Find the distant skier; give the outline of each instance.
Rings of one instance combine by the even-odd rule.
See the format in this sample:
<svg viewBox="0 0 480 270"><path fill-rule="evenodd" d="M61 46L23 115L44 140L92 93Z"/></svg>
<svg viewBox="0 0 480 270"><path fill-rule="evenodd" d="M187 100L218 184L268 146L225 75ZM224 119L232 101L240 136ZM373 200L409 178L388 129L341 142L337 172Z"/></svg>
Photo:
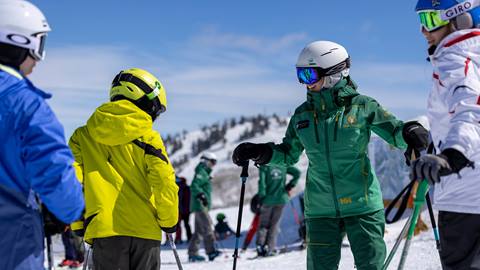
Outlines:
<svg viewBox="0 0 480 270"><path fill-rule="evenodd" d="M200 158L200 162L195 169L195 175L191 184L191 210L195 216L195 220L194 233L191 240L190 240L188 249L189 261L193 262L200 261L205 261L205 257L198 254L201 240L203 239L204 245L209 261L212 261L222 253L215 248L215 241L213 229L212 230L213 225L208 212L211 207L211 196L212 188L210 175L214 166L216 165L217 159L216 155L209 152L204 152Z"/></svg>
<svg viewBox="0 0 480 270"><path fill-rule="evenodd" d="M289 192L294 188L298 181L301 173L296 167L292 166L287 167L275 165L264 165L259 167L259 178L258 189L259 199L262 205L260 209L260 217L259 226L256 239L256 249L258 256L271 256L276 254L276 240L278 232L278 224L285 205L289 200ZM287 182L287 174L291 175L293 177Z"/></svg>
<svg viewBox="0 0 480 270"><path fill-rule="evenodd" d="M192 236L191 228L189 223L190 211L190 188L187 184L186 178L182 177L177 177L176 182L179 187L179 220L177 226L177 230L175 236L175 244L182 244L182 234L181 223L183 220L184 227L186 232L187 240L189 242Z"/></svg>
<svg viewBox="0 0 480 270"><path fill-rule="evenodd" d="M313 270L338 268L343 233L348 235L357 270L373 270L382 268L386 253L386 247L383 238L385 223L382 198L379 183L371 167L366 151L372 130L390 144L399 148L405 148L407 143L417 150L423 150L428 142L428 132L417 122L402 123L372 98L360 94L356 91L357 87L349 75L350 59L346 49L338 44L327 41L317 41L307 45L301 52L296 65L298 80L307 87L307 101L297 108L291 118L282 144L264 144L242 143L234 151L232 158L234 163L242 167L249 158L259 165L267 164L292 165L296 163L304 149L309 161L305 191L305 211L307 238L307 269Z"/></svg>
<svg viewBox="0 0 480 270"><path fill-rule="evenodd" d="M84 126L77 128L71 137L69 143L75 158L75 167L83 183L86 203L85 222L85 242L93 244L93 263L95 269L160 269L160 247L163 231L167 233L175 233L178 220L178 187L175 182L175 173L166 151L160 134L153 129L153 123L167 108L166 92L159 80L150 73L142 69L132 68L121 71L114 77L110 90L110 101L97 108Z"/></svg>
<svg viewBox="0 0 480 270"><path fill-rule="evenodd" d="M79 218L84 208L84 203L81 186L75 176L72 154L66 143L62 126L46 101L51 95L37 88L27 77L32 73L34 68L45 56L45 45L47 34L51 29L43 13L34 5L29 2L18 0L14 1L0 1L0 142L0 269L44 269L44 237L42 217L40 210L39 201L43 202L51 213L64 223L70 223Z"/></svg>
<svg viewBox="0 0 480 270"><path fill-rule="evenodd" d="M480 58L480 8L477 1L437 0L418 0L416 10L420 19L421 31L428 43L428 56L433 68L433 87L428 98L427 113L436 154L422 156L411 166L411 175L413 179L428 179L434 186L434 207L439 210L439 227L441 247L440 258L444 269L480 269L480 171L471 169L480 162Z"/></svg>
<svg viewBox="0 0 480 270"><path fill-rule="evenodd" d="M226 219L226 217L224 213L218 213L216 217L217 223L214 228L215 230L215 235L216 239L221 240L225 239L232 235L235 235L235 231L230 227Z"/></svg>

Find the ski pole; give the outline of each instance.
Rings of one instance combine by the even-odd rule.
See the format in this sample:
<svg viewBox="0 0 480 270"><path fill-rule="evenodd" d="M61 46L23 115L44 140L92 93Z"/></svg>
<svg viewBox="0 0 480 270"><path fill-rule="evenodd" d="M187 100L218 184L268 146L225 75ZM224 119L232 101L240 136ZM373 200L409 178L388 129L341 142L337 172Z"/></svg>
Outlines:
<svg viewBox="0 0 480 270"><path fill-rule="evenodd" d="M83 268L81 269L86 270L88 269L89 258L90 256L89 257L91 250L91 248L88 248L86 255L84 259Z"/></svg>
<svg viewBox="0 0 480 270"><path fill-rule="evenodd" d="M52 242L51 235L49 234L46 235L47 248L48 264L48 268L49 270L53 270L54 268L53 261L52 246Z"/></svg>
<svg viewBox="0 0 480 270"><path fill-rule="evenodd" d="M412 216L409 216L409 217L406 222L394 244L382 268L382 270L386 270L387 269L397 250L400 245L401 242L406 235L411 222Z"/></svg>
<svg viewBox="0 0 480 270"><path fill-rule="evenodd" d="M236 235L235 248L233 256L234 257L233 266L233 270L236 270L236 266L238 255L239 238L240 238L241 223L243 210L243 205L245 189L245 185L248 178L248 160L245 165L242 166L242 170L241 175L240 174L242 184L241 189L239 204L238 220L237 221Z"/></svg>
<svg viewBox="0 0 480 270"><path fill-rule="evenodd" d="M428 191L426 195L426 200L430 218L432 226L436 243L437 250L440 252L441 250L439 234L437 225L435 219L432 206L431 200Z"/></svg>
<svg viewBox="0 0 480 270"><path fill-rule="evenodd" d="M415 227L423 205L425 202L425 198L428 191L429 187L428 181L424 179L419 183L418 187L414 201L414 206L411 223L409 227L407 238L405 242L404 248L401 256L399 265L397 270L402 270L405 264L412 238L413 238L414 232Z"/></svg>
<svg viewBox="0 0 480 270"><path fill-rule="evenodd" d="M168 233L167 236L168 239L171 247L174 254L175 259L179 270L183 270L176 247L175 243L174 242L173 237L171 233Z"/></svg>

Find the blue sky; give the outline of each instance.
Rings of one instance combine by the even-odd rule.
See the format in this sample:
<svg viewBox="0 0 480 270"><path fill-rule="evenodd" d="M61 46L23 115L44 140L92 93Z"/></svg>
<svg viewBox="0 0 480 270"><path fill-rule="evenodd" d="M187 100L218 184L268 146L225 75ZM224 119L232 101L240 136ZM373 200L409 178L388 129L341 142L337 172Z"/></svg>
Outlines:
<svg viewBox="0 0 480 270"><path fill-rule="evenodd" d="M96 107L108 100L109 84L116 73L124 68L137 67L149 70L161 80L167 90L168 110L155 124L155 128L163 134L195 129L200 126L234 116L249 115L262 112L286 115L291 112L305 99L306 89L296 81L294 65L298 54L307 43L316 40L329 40L342 44L348 51L352 60L351 76L359 85L359 92L373 97L403 120L425 113L426 99L430 87L431 67L426 60L426 43L421 35L417 17L414 11L415 1L384 1L377 0L361 1L142 1L52 1L40 0L32 2L44 11L53 30L48 38L46 60L38 65L31 78L37 85L54 94L50 103L65 126L67 137L78 126L83 125Z"/></svg>

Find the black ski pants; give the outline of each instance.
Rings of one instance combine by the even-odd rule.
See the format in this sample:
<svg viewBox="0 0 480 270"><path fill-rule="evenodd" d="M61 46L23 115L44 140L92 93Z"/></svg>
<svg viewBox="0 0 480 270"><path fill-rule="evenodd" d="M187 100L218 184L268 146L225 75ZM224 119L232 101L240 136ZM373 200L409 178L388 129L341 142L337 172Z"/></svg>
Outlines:
<svg viewBox="0 0 480 270"><path fill-rule="evenodd" d="M480 214L470 214L441 211L439 213L439 227L441 246L441 250L440 254L443 270L480 270Z"/></svg>
<svg viewBox="0 0 480 270"><path fill-rule="evenodd" d="M93 244L93 261L95 270L148 270L156 270L160 269L160 249L161 241L125 236L112 236L114 237L98 238L94 239Z"/></svg>

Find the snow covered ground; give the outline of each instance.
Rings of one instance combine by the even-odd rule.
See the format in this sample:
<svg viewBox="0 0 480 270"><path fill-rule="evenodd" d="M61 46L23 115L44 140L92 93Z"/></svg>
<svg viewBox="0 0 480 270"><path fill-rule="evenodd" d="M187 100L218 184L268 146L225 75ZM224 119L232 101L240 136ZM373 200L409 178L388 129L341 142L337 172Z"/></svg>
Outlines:
<svg viewBox="0 0 480 270"><path fill-rule="evenodd" d="M252 248L245 253L240 254L240 257L237 262L237 270L243 270L284 269L295 270L306 269L306 250L297 250L271 257L253 260L247 259L254 257L256 254ZM438 253L436 248L432 229L423 233L414 238L410 247L408 258L404 269L413 270L439 270L441 267ZM222 256L218 259L212 262L192 263L187 262L188 255L185 248L178 250L185 270L191 269L200 270L217 270L232 269L233 263L233 248L225 248L224 251L229 256ZM391 225L387 225L385 239L387 243L387 251L390 251L406 220L403 220ZM161 252L162 264L162 269L178 269L172 251L164 247ZM349 247L342 247L342 257L339 269L354 269L354 259ZM229 224L235 229L238 208L221 209L229 218ZM253 216L245 206L244 212L245 214L242 220L242 230L247 230ZM388 269L396 269L398 265L399 260L403 247L402 243ZM424 212L422 215L423 220L431 227L428 217L428 213ZM219 210L211 212L212 219Z"/></svg>
<svg viewBox="0 0 480 270"><path fill-rule="evenodd" d="M245 253L240 253L240 257L237 262L237 270L243 270L285 269L294 270L306 269L306 250L296 250L278 255L273 257L251 260L256 254L252 247ZM430 230L415 237L411 245L407 261L404 269L413 270L437 270L441 269L438 253L435 247L435 243L432 230ZM188 263L187 246L184 244L178 246L179 255L184 269L205 270L219 270L232 269L233 261L234 239L232 238L221 242L218 246L225 253L213 262ZM402 228L405 220L403 220L391 225L387 225L385 239L387 243L387 250L389 252ZM178 269L173 253L168 246L162 246L161 256L162 264L161 270L171 270ZM230 226L235 230L236 226L238 209L236 206L230 208L214 210L210 212L213 221L218 212L222 212L226 214ZM349 247L342 247L342 257L339 269L354 269L354 263L353 256ZM55 264L58 264L63 258L63 249L60 238L57 235L54 239L54 248ZM254 216L245 205L242 220L242 230L244 236ZM403 245L399 249L388 269L396 269L398 264ZM422 218L431 227L429 221L427 212L424 212ZM205 255L202 248L200 254Z"/></svg>
<svg viewBox="0 0 480 270"><path fill-rule="evenodd" d="M241 142L237 139L243 131L251 126L250 122L242 125L239 124L227 131L225 142L213 145L209 150L216 154L219 161L213 172L213 205L215 209L210 212L213 221L218 212L222 212L226 215L230 226L236 230L238 207L224 208L228 205L237 205L240 188L239 179L240 169L231 163L231 154L236 145ZM397 194L408 180L408 173L403 160L403 152L396 153L387 145L373 137L370 151L371 159L377 170L377 174L382 185L382 191L389 199L392 194ZM251 248L238 259L237 269L293 269L306 269L306 251L297 250L271 257L254 260L247 259L255 256L253 249L254 244L250 244ZM432 230L415 237L411 245L405 269L412 270L434 270L441 269L438 253L436 249ZM179 254L185 270L190 269L200 270L205 269L211 270L232 269L233 261L234 238L230 238L219 243L219 247L226 253L212 262L188 263L187 244L178 245ZM290 215L290 220L282 218L281 229L279 236L278 245L282 248L285 242L290 243L298 238L297 226L292 217L293 212L286 209L284 215ZM272 141L279 142L285 131L286 127L271 119L270 128L263 134L248 140L255 143ZM194 141L205 134L198 130L186 134L183 143L183 148L169 157L173 160L185 154L189 155ZM387 251L389 252L402 228L404 222L399 221L395 224L387 225L385 239L387 243ZM162 269L178 269L172 252L168 246L161 246ZM249 181L247 182L245 198L246 202L257 192L257 170L251 165ZM343 247L341 260L339 269L354 269L354 259L349 247ZM196 155L182 169L177 172L191 180L200 155ZM247 205L243 209L242 225L241 229L244 237L254 216ZM56 265L63 259L63 248L60 237L56 235L53 247ZM302 170L302 179L305 178L308 161L303 154L297 166ZM396 269L403 245L401 246L388 269ZM294 190L294 195L304 189L305 180L301 180ZM190 221L193 230L194 219L192 214ZM423 219L428 225L428 214ZM199 253L205 256L203 248ZM243 243L242 237L239 244Z"/></svg>

